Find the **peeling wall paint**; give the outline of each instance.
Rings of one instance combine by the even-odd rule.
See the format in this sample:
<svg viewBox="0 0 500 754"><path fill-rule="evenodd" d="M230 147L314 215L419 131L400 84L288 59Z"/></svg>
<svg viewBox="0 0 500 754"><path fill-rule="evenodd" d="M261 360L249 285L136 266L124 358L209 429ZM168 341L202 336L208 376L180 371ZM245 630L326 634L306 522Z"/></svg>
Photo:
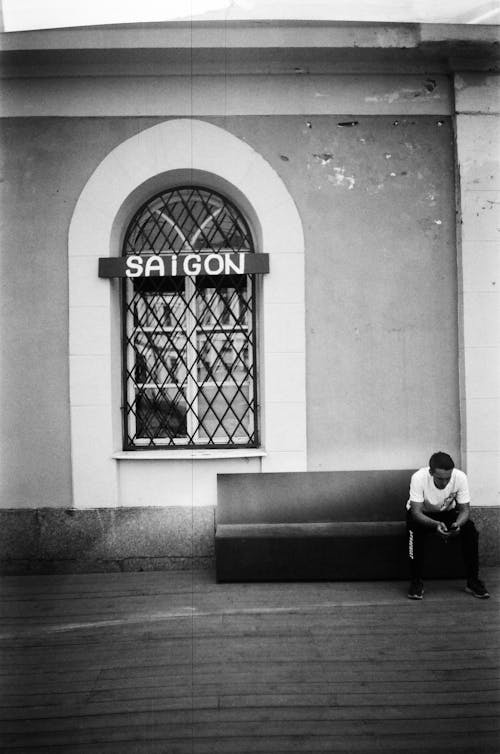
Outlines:
<svg viewBox="0 0 500 754"><path fill-rule="evenodd" d="M321 165L324 166L328 165L333 159L333 154L329 153L324 153L320 154L314 153L313 157L320 161Z"/></svg>
<svg viewBox="0 0 500 754"><path fill-rule="evenodd" d="M346 186L349 190L353 189L355 184L355 180L354 176L346 175L344 167L337 167L337 166L333 168L333 174L328 176L328 180L332 183L337 186Z"/></svg>
<svg viewBox="0 0 500 754"><path fill-rule="evenodd" d="M421 97L428 97L432 95L433 99L440 99L441 95L437 90L438 86L436 80L432 79L427 79L419 88L402 88L380 95L365 96L365 102L379 103L384 102L391 104L400 100L409 100Z"/></svg>

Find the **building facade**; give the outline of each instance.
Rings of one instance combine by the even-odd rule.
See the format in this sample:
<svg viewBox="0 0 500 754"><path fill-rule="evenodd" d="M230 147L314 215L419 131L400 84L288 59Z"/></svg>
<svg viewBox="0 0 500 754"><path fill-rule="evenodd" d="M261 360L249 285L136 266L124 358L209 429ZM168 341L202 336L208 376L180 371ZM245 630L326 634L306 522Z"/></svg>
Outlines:
<svg viewBox="0 0 500 754"><path fill-rule="evenodd" d="M500 452L499 156L497 27L371 24L215 23L91 28L2 34L2 263L3 380L2 473L3 568L6 572L204 567L212 562L217 473L420 467L436 449L447 450L469 475L484 562L498 563Z"/></svg>

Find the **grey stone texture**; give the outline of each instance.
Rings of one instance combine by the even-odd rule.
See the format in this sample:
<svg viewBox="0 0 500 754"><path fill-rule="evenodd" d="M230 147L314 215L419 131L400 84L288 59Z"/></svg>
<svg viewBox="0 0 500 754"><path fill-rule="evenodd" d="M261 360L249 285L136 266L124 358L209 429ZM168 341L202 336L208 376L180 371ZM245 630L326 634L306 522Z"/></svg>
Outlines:
<svg viewBox="0 0 500 754"><path fill-rule="evenodd" d="M500 507L488 507L472 507L471 516L479 532L479 544L480 564L486 566L494 566L500 564Z"/></svg>
<svg viewBox="0 0 500 754"><path fill-rule="evenodd" d="M0 510L0 573L77 573L109 571L175 570L209 568L213 565L214 549L214 508L156 507L129 507L84 510L68 509Z"/></svg>
<svg viewBox="0 0 500 754"><path fill-rule="evenodd" d="M34 510L9 510L0 511L0 558L3 560L14 558L19 560L35 558L39 557L38 546L38 528L37 515L38 511Z"/></svg>

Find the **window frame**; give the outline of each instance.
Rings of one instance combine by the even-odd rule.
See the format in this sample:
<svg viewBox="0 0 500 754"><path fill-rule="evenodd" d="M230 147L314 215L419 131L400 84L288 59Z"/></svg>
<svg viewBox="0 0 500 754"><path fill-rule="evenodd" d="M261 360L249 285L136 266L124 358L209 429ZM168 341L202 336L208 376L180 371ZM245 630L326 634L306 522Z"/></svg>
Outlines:
<svg viewBox="0 0 500 754"><path fill-rule="evenodd" d="M240 329L230 328L228 341L224 345L233 344L235 336L246 331L246 343L250 349L251 360L245 380L241 383L225 378L220 384L214 381L215 397L205 408L204 418L211 412L211 407L220 391L222 395L223 386L235 389L235 397L244 390L244 385L248 383L247 411L250 417L251 429L238 439L237 435L226 433L217 440L216 435L221 427L221 421L214 410L219 425L212 436L207 432L207 439L200 437L203 430L199 402L208 381L198 378L202 350L193 345L205 333L217 334L224 331L222 320L216 320L210 329L203 326L199 310L205 288L213 287L215 295L225 287L217 281L231 281L235 275L208 276L180 276L172 279L183 281L183 289L179 292L184 304L186 322L178 332L184 336L186 347L186 358L183 363L186 374L186 420L188 425L186 437L137 437L137 417L131 409L137 398L137 381L131 377L136 365L130 362L130 354L134 352L132 340L137 329L129 303L134 297L135 281L123 277L121 289L122 355L121 371L122 377L122 446L124 452L151 452L209 450L213 451L254 449L260 447L260 425L258 340L258 275L254 273L243 273L250 288L246 305L248 321ZM210 197L215 196L228 206L245 228L249 244L248 253L257 254L249 224L243 213L227 195L206 186L182 184L168 187L149 197L134 213L127 226L121 246L122 257L139 254L136 250L127 252L127 240L137 220L148 206L163 196L185 190L206 192ZM231 247L213 248L192 248L200 231L200 226L194 229L192 242L175 251L165 248L160 253L220 253L238 251ZM172 385L173 389L182 393L183 384L179 382ZM227 413L234 401L234 396L223 415ZM157 296L168 296L173 294L157 292ZM236 285L233 289L233 295L239 296ZM223 347L217 355L222 361ZM151 248L142 253L155 253ZM190 308L195 301L195 314ZM157 332L168 333L169 328ZM205 219L201 227L207 224Z"/></svg>

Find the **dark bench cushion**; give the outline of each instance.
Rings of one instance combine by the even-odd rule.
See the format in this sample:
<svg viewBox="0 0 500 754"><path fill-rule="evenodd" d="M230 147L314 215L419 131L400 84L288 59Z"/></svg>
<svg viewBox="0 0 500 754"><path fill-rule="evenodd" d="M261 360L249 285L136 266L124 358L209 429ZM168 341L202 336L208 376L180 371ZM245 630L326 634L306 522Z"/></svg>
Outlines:
<svg viewBox="0 0 500 754"><path fill-rule="evenodd" d="M329 525L290 526L225 526L218 530L215 541L216 577L218 582L326 581L385 580L405 580L409 579L407 552L407 540L404 529L400 523L384 525L381 532L372 526L369 530L362 525L355 530L352 526L336 528L337 535L327 533ZM428 540L423 578L458 578L464 575L460 547L457 539L445 544L436 536L431 535ZM338 535L338 531L350 532L347 536Z"/></svg>

